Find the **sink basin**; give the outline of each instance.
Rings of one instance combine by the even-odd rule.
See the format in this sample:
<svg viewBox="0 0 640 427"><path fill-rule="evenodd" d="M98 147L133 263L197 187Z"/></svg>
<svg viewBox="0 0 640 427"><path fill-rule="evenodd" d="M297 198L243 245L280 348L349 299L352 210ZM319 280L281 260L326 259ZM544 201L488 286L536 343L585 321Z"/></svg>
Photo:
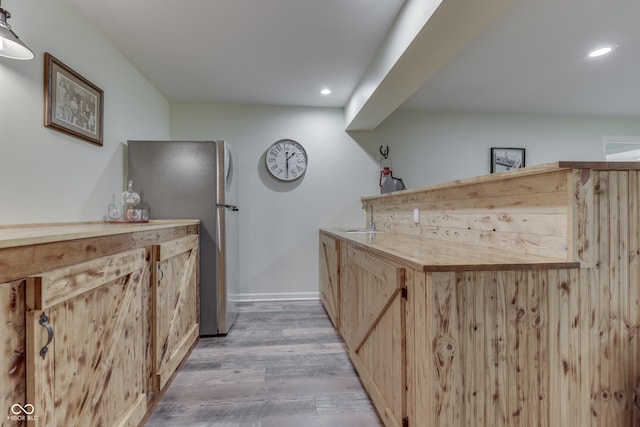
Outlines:
<svg viewBox="0 0 640 427"><path fill-rule="evenodd" d="M341 230L347 233L358 233L365 234L369 233L372 234L379 233L383 233L383 231L362 229L352 228L346 228Z"/></svg>

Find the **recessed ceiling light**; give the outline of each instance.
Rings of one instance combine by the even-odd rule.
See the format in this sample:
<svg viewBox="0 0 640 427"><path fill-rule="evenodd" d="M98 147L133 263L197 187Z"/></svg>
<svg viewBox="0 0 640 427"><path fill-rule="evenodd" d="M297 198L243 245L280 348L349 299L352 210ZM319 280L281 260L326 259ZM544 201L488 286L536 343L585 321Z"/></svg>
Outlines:
<svg viewBox="0 0 640 427"><path fill-rule="evenodd" d="M588 55L591 58L601 57L602 56L610 53L614 50L615 46L605 46L596 49L590 52Z"/></svg>
<svg viewBox="0 0 640 427"><path fill-rule="evenodd" d="M320 93L323 95L328 95L332 93L331 89L325 88L320 91Z"/></svg>

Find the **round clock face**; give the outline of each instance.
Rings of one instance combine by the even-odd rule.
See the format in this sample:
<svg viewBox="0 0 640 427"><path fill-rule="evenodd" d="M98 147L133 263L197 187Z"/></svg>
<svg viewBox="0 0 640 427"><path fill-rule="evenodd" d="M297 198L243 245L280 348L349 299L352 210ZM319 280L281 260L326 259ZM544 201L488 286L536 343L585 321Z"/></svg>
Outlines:
<svg viewBox="0 0 640 427"><path fill-rule="evenodd" d="M307 155L305 149L298 142L288 139L282 139L272 144L267 151L265 157L267 169L274 178L284 181L292 181L302 177L306 170L307 164Z"/></svg>

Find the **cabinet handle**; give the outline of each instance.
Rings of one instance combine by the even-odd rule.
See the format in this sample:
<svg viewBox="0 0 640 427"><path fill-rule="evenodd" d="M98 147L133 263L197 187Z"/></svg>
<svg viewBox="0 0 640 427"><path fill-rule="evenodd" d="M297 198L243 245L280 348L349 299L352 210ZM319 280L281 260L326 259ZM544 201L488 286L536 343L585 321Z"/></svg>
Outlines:
<svg viewBox="0 0 640 427"><path fill-rule="evenodd" d="M54 335L54 331L52 326L50 325L48 316L43 312L40 318L39 322L42 326L46 328L48 336L47 342L41 349L39 355L44 359L48 351L48 345L52 342Z"/></svg>
<svg viewBox="0 0 640 427"><path fill-rule="evenodd" d="M159 274L159 278L158 281L162 281L164 276L164 274L162 270L160 265L158 263L157 269Z"/></svg>

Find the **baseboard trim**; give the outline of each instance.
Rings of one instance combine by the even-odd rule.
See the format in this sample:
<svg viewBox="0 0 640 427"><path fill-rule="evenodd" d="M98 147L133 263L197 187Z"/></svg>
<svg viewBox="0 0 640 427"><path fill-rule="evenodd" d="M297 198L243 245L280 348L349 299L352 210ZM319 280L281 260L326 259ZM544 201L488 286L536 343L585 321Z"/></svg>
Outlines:
<svg viewBox="0 0 640 427"><path fill-rule="evenodd" d="M230 300L237 302L250 302L273 301L291 301L314 300L319 300L320 298L319 292L298 292L296 293L261 293L239 294L230 296Z"/></svg>

